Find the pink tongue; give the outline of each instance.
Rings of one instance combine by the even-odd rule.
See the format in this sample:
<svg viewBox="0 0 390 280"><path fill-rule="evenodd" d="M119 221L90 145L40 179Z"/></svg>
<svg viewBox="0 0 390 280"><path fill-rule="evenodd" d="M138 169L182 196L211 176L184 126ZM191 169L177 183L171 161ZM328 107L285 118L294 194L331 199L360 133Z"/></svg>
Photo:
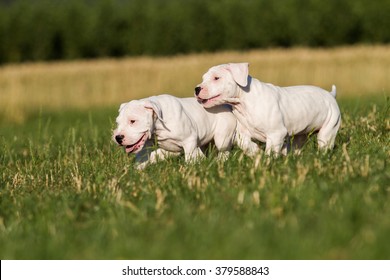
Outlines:
<svg viewBox="0 0 390 280"><path fill-rule="evenodd" d="M129 146L131 145L125 147L127 148L125 149L126 153L130 153L131 152L136 148L137 144L133 145Z"/></svg>
<svg viewBox="0 0 390 280"><path fill-rule="evenodd" d="M144 134L135 144L131 145L127 145L125 148L126 153L130 153L140 148L141 147L142 147L146 140L146 134Z"/></svg>

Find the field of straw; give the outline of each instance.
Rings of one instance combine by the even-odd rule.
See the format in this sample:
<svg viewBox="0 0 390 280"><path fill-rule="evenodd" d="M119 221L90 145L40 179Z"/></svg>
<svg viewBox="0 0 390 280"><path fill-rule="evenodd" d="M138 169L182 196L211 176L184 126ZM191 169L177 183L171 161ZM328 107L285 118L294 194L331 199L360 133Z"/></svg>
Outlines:
<svg viewBox="0 0 390 280"><path fill-rule="evenodd" d="M108 59L89 61L38 63L18 65L8 65L0 67L0 102L2 109L0 113L0 122L12 122L21 123L32 113L42 111L52 111L73 108L84 109L93 107L117 105L122 102L137 98L164 93L169 93L179 96L192 96L194 88L208 68L214 65L231 62L249 62L251 75L263 81L281 85L311 84L320 86L330 90L333 83L337 85L338 98L351 97L373 94L387 94L390 90L390 46L359 46L357 47L343 47L331 49L284 49L258 50L243 52L227 52L212 54L199 54L159 58L144 57L120 59Z"/></svg>

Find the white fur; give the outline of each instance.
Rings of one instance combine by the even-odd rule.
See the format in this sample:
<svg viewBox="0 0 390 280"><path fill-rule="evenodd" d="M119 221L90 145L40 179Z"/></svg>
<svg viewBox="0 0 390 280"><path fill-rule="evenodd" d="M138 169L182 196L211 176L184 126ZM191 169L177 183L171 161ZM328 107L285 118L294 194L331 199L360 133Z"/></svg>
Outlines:
<svg viewBox="0 0 390 280"><path fill-rule="evenodd" d="M121 146L125 147L126 153L138 153L142 151L142 156L137 157L138 168L142 169L149 163L155 162L158 159L163 159L167 156L180 154L183 150L186 162L192 161L204 156L200 148L214 140L216 146L220 153L219 157L226 157L231 149L235 134L236 126L236 119L232 113L230 106L218 106L214 108L206 110L197 102L196 98L179 98L166 94L143 99L130 101L121 105L119 111L119 115L116 120L117 126L113 133L113 140ZM146 147L151 146L156 138L158 149L152 152ZM116 137L123 137L119 143Z"/></svg>
<svg viewBox="0 0 390 280"><path fill-rule="evenodd" d="M319 148L327 150L333 148L336 135L341 122L340 111L336 101L336 87L333 85L331 93L318 87L305 85L300 86L280 87L259 81L248 74L248 63L232 63L212 67L203 76L203 81L195 88L195 95L205 108L210 108L222 104L232 104L233 112L238 121L237 130L238 144L248 155L255 155L259 150L258 146L251 140L257 140L266 143L266 153L271 155L271 152L280 153L283 147L287 149L291 140L295 148L299 150L307 136L314 132L318 132L317 139Z"/></svg>

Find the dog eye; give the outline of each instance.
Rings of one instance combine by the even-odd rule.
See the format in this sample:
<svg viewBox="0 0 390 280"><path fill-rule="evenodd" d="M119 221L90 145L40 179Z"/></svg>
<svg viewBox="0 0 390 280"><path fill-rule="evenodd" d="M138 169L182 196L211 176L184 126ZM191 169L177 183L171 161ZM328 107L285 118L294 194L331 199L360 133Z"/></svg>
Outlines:
<svg viewBox="0 0 390 280"><path fill-rule="evenodd" d="M214 79L215 81L220 79L220 77L214 77Z"/></svg>
<svg viewBox="0 0 390 280"><path fill-rule="evenodd" d="M134 120L130 120L129 122L130 124L134 124L136 121Z"/></svg>

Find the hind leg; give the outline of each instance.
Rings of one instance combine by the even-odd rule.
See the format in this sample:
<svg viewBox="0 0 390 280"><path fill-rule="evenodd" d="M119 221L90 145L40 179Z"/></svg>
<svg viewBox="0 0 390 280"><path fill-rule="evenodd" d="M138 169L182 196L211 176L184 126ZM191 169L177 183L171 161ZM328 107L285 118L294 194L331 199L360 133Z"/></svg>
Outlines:
<svg viewBox="0 0 390 280"><path fill-rule="evenodd" d="M336 136L341 123L341 117L342 116L338 115L338 118L335 120L322 127L319 131L317 137L318 146L320 150L324 150L325 151L333 149Z"/></svg>
<svg viewBox="0 0 390 280"><path fill-rule="evenodd" d="M205 157L200 147L197 146L197 139L194 137L190 138L188 138L185 143L183 143L184 154L185 156L185 161L188 163L192 163L197 161L200 159Z"/></svg>
<svg viewBox="0 0 390 280"><path fill-rule="evenodd" d="M225 161L228 157L232 148L235 138L236 134L237 122L234 116L229 112L224 112L219 114L218 121L216 125L213 138L215 145L218 150L218 160Z"/></svg>
<svg viewBox="0 0 390 280"><path fill-rule="evenodd" d="M218 160L225 161L229 156L231 148L232 150L234 136L234 132L233 130L231 134L226 136L222 134L214 136L214 143L218 150Z"/></svg>
<svg viewBox="0 0 390 280"><path fill-rule="evenodd" d="M250 136L243 133L241 133L238 131L235 138L235 144L248 156L253 157L257 155L260 151L260 149L258 145L252 141Z"/></svg>
<svg viewBox="0 0 390 280"><path fill-rule="evenodd" d="M298 155L300 154L302 149L308 138L308 135L306 134L302 134L300 135L296 135L293 140L292 147L293 145L292 149L294 153L294 154Z"/></svg>
<svg viewBox="0 0 390 280"><path fill-rule="evenodd" d="M283 155L287 155L289 152L293 152L294 154L298 155L301 153L301 149L302 149L304 145L307 140L308 136L307 134L300 134L302 135L298 135L288 136L285 144L283 145L282 152Z"/></svg>

